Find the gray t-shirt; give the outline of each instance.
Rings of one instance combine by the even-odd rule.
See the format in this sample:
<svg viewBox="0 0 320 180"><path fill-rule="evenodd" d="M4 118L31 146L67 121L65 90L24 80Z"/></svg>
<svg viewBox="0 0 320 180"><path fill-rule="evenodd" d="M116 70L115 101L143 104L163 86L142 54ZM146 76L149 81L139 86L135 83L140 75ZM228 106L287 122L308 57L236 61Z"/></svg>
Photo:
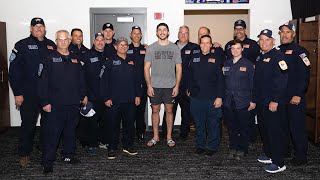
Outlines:
<svg viewBox="0 0 320 180"><path fill-rule="evenodd" d="M145 62L151 62L151 83L152 87L157 88L170 88L174 87L176 83L175 70L175 66L176 64L180 64L182 63L180 50L177 45L171 42L169 42L169 44L164 46L160 45L158 41L148 46L148 47L146 51Z"/></svg>

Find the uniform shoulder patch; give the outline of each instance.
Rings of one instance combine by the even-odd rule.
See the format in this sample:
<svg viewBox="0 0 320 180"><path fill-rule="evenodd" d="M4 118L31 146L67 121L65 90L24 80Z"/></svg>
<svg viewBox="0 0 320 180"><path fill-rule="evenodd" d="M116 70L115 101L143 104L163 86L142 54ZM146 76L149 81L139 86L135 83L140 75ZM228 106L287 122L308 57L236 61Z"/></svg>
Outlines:
<svg viewBox="0 0 320 180"><path fill-rule="evenodd" d="M287 70L288 68L288 67L285 61L284 60L280 60L282 61L278 61L280 62L278 63L281 69L283 70Z"/></svg>
<svg viewBox="0 0 320 180"><path fill-rule="evenodd" d="M310 62L306 54L304 53L303 53L299 55L302 60L306 66L310 66L311 63Z"/></svg>
<svg viewBox="0 0 320 180"><path fill-rule="evenodd" d="M43 69L43 64L41 63L39 64L38 73L39 78L40 77L42 73Z"/></svg>
<svg viewBox="0 0 320 180"><path fill-rule="evenodd" d="M12 62L14 61L16 57L16 53L14 52L12 52L9 58L9 61Z"/></svg>

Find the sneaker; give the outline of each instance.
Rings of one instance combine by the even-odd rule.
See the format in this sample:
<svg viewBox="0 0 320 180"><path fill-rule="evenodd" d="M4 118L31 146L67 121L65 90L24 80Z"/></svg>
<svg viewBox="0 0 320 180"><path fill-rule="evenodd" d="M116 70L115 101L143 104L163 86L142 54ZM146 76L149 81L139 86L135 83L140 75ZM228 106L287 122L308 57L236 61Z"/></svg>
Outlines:
<svg viewBox="0 0 320 180"><path fill-rule="evenodd" d="M24 157L20 157L19 162L22 167L26 167L31 163L30 156L22 156Z"/></svg>
<svg viewBox="0 0 320 180"><path fill-rule="evenodd" d="M95 147L89 147L87 151L88 154L92 156L95 156L96 154L97 148Z"/></svg>
<svg viewBox="0 0 320 180"><path fill-rule="evenodd" d="M237 151L234 157L237 161L238 160L244 159L243 158L245 155L245 153L241 151Z"/></svg>
<svg viewBox="0 0 320 180"><path fill-rule="evenodd" d="M209 157L213 156L213 153L214 155L216 151L212 150L207 150L205 154L205 156Z"/></svg>
<svg viewBox="0 0 320 180"><path fill-rule="evenodd" d="M123 148L123 152L127 153L128 154L134 156L132 155L136 155L139 153L132 147L128 147L130 148Z"/></svg>
<svg viewBox="0 0 320 180"><path fill-rule="evenodd" d="M272 162L272 161L269 157L265 156L259 156L257 159L257 161L265 164L271 164Z"/></svg>
<svg viewBox="0 0 320 180"><path fill-rule="evenodd" d="M200 156L205 155L206 151L206 150L201 148L197 148L195 154Z"/></svg>
<svg viewBox="0 0 320 180"><path fill-rule="evenodd" d="M47 175L48 174L52 173L53 171L53 167L51 166L43 166L43 174Z"/></svg>
<svg viewBox="0 0 320 180"><path fill-rule="evenodd" d="M229 159L233 159L236 155L237 151L233 149L230 149L229 152L228 157Z"/></svg>
<svg viewBox="0 0 320 180"><path fill-rule="evenodd" d="M108 144L104 144L101 142L99 142L99 148L106 149L108 149Z"/></svg>
<svg viewBox="0 0 320 180"><path fill-rule="evenodd" d="M293 158L290 160L290 164L293 166L299 166L304 165L308 162L307 161L306 159L302 160L296 159L297 158Z"/></svg>
<svg viewBox="0 0 320 180"><path fill-rule="evenodd" d="M272 173L276 173L281 172L285 170L286 170L286 166L284 165L281 167L278 166L274 164L270 164L264 167L264 168L266 172Z"/></svg>
<svg viewBox="0 0 320 180"><path fill-rule="evenodd" d="M64 158L61 160L65 163L72 164L78 164L82 162L79 160L80 159L75 158Z"/></svg>
<svg viewBox="0 0 320 180"><path fill-rule="evenodd" d="M111 160L116 158L116 154L114 150L109 150L108 153L108 157L107 158Z"/></svg>

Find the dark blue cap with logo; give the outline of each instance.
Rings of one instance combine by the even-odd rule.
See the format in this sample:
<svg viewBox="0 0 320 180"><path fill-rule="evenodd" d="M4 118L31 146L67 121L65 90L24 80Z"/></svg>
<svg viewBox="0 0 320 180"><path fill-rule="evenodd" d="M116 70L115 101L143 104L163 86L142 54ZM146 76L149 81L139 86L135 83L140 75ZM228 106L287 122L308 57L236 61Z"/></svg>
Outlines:
<svg viewBox="0 0 320 180"><path fill-rule="evenodd" d="M132 31L135 29L137 29L141 31L141 28L138 26L136 25L132 27Z"/></svg>
<svg viewBox="0 0 320 180"><path fill-rule="evenodd" d="M236 26L240 26L244 28L245 30L246 28L246 24L244 20L238 20L236 21L235 21L234 25L234 29Z"/></svg>
<svg viewBox="0 0 320 180"><path fill-rule="evenodd" d="M284 24L283 23L280 27L279 25L279 30L283 29L281 28L285 26L286 27L291 30L295 31L296 29L293 23L289 22L288 22Z"/></svg>
<svg viewBox="0 0 320 180"><path fill-rule="evenodd" d="M112 30L114 30L114 28L112 24L110 23L105 23L102 28L102 30L104 30L108 28Z"/></svg>
<svg viewBox="0 0 320 180"><path fill-rule="evenodd" d="M272 35L272 31L268 29L264 29L264 31L263 29L257 37L259 38L261 35L264 35L268 37L269 38L273 38Z"/></svg>
<svg viewBox="0 0 320 180"><path fill-rule="evenodd" d="M45 26L44 20L42 18L36 17L32 19L30 25L33 26L37 25L38 24L43 24L41 25Z"/></svg>
<svg viewBox="0 0 320 180"><path fill-rule="evenodd" d="M104 35L101 33L99 32L95 34L95 39L99 36L103 37L104 39Z"/></svg>

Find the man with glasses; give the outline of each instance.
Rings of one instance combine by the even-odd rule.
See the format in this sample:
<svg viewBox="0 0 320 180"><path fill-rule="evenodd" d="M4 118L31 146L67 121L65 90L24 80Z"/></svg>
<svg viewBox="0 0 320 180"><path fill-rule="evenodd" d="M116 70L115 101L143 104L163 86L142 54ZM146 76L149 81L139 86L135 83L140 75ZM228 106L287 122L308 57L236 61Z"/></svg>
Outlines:
<svg viewBox="0 0 320 180"><path fill-rule="evenodd" d="M68 49L70 42L69 32L65 30L60 30L56 32L56 38L57 50L48 56L39 64L38 75L38 95L40 99L40 104L45 113L45 120L43 124L43 129L44 137L42 159L43 173L46 174L53 172L53 166L56 156L56 152L61 135L63 139L62 162L70 164L75 164L81 162L74 157L76 145L76 136L75 130L79 120L79 108L80 104L86 105L87 103L86 90L84 76L81 63L77 58L75 54L70 53Z"/></svg>
<svg viewBox="0 0 320 180"><path fill-rule="evenodd" d="M45 37L46 29L43 19L36 17L31 20L30 31L30 36L17 42L10 56L9 61L10 61L9 76L10 84L14 95L16 108L20 110L21 122L18 151L20 157L19 162L22 167L24 167L30 164L30 155L32 151L34 133L39 114L41 110L38 97L36 93L38 68L40 61L51 53L56 47L53 41L50 40ZM40 138L41 140L42 133L40 133Z"/></svg>

